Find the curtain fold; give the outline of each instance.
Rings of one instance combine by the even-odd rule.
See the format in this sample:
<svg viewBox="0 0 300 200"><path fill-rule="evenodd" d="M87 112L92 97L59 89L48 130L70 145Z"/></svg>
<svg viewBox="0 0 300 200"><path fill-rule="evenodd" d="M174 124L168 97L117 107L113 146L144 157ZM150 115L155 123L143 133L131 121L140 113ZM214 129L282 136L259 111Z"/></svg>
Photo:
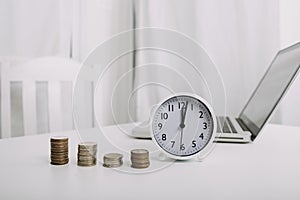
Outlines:
<svg viewBox="0 0 300 200"><path fill-rule="evenodd" d="M49 1L29 0L13 0L9 1L0 1L0 22L1 26L0 37L0 56L34 57L55 55L69 57L82 62L95 47L116 34L133 28L154 27L170 29L184 34L194 39L204 47L220 71L224 80L227 96L227 114L237 115L244 105L276 53L281 46L289 44L300 39L297 30L297 13L295 9L298 5L296 1L270 0L229 0L225 1L217 0L192 0L188 1L172 0L146 0L140 1L136 0L53 0ZM153 105L168 93L163 90L158 90L153 86L148 86L143 89L136 89L144 82L153 78L162 78L160 71L150 66L147 73L142 70L133 70L132 75L127 77L126 83L115 90L115 98L119 99L114 103L114 109L119 111L115 120L111 108L111 100L99 97L99 103L103 105L100 119L106 124L123 123L133 121L142 121L148 118ZM100 95L110 95L114 85L124 73L138 66L156 62L175 69L179 69L180 61L160 52L149 51L147 52L137 52L122 59L112 68L111 75L107 80L107 87ZM296 95L298 86L293 86L291 94L283 103L280 110L275 116L275 121L295 125L300 123L296 120L297 114L292 112L294 108L289 104L295 104ZM171 85L184 91L185 87L175 82ZM166 76L166 82L172 82L172 77ZM144 39L136 37L134 42L139 42ZM205 66L198 69L206 71Z"/></svg>
<svg viewBox="0 0 300 200"><path fill-rule="evenodd" d="M72 0L64 0L66 1L54 0L49 1L29 0L25 1L19 0L12 0L10 1L0 1L0 23L1 27L0 36L0 55L3 56L26 57L36 57L52 55L63 56L68 57L70 48L71 23L71 6Z"/></svg>
<svg viewBox="0 0 300 200"><path fill-rule="evenodd" d="M188 2L176 0L147 0L143 1L137 1L137 28L150 27L155 27L171 29L187 35L199 42L206 50L221 72L224 81L227 97L227 114L236 115L240 112L260 79L278 50L280 46L279 29L279 4L278 0L268 0L264 1L256 0L252 1L242 0L237 1L233 0L224 1L214 0L207 1L203 0L193 0ZM156 93L150 90L139 96L138 105L139 110L149 109L152 103L157 103L163 96L162 94L152 95ZM171 57L142 52L138 56L138 65L143 63L147 60L155 60L156 62L163 63L172 67L176 66ZM139 115L140 119L145 120L147 113ZM200 66L199 70L204 72L208 70L204 66ZM181 86L175 83L172 86L176 88ZM222 114L217 109L217 113Z"/></svg>

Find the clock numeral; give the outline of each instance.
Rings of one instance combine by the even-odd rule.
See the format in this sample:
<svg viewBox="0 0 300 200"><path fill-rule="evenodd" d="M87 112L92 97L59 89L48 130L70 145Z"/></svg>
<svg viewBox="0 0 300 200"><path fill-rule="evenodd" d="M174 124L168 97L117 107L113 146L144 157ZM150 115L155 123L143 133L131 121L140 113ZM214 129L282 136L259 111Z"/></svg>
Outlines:
<svg viewBox="0 0 300 200"><path fill-rule="evenodd" d="M207 128L207 123L205 121L203 124L204 127L203 128L205 131Z"/></svg>
<svg viewBox="0 0 300 200"><path fill-rule="evenodd" d="M199 118L203 118L203 111L199 111L200 116L199 117Z"/></svg>
<svg viewBox="0 0 300 200"><path fill-rule="evenodd" d="M184 144L181 144L180 146L180 150L185 150L185 148Z"/></svg>
<svg viewBox="0 0 300 200"><path fill-rule="evenodd" d="M158 123L159 130L161 130L163 126L162 123Z"/></svg>
<svg viewBox="0 0 300 200"><path fill-rule="evenodd" d="M162 140L165 141L166 141L167 137L166 139L166 134L162 134Z"/></svg>
<svg viewBox="0 0 300 200"><path fill-rule="evenodd" d="M192 147L195 148L196 146L196 140L193 140L192 143Z"/></svg>
<svg viewBox="0 0 300 200"><path fill-rule="evenodd" d="M204 138L204 136L202 132L199 137L200 138L203 140Z"/></svg>
<svg viewBox="0 0 300 200"><path fill-rule="evenodd" d="M184 108L186 104L185 102L178 102L178 109L181 109L182 106Z"/></svg>
<svg viewBox="0 0 300 200"><path fill-rule="evenodd" d="M191 104L191 105L190 108L191 106L191 111L193 111L193 104Z"/></svg>
<svg viewBox="0 0 300 200"><path fill-rule="evenodd" d="M171 147L173 148L175 144L175 141L171 141L172 145Z"/></svg>
<svg viewBox="0 0 300 200"><path fill-rule="evenodd" d="M175 111L174 110L174 105L170 105L169 103L168 107L168 111L171 112Z"/></svg>
<svg viewBox="0 0 300 200"><path fill-rule="evenodd" d="M161 119L168 119L168 113L161 113Z"/></svg>

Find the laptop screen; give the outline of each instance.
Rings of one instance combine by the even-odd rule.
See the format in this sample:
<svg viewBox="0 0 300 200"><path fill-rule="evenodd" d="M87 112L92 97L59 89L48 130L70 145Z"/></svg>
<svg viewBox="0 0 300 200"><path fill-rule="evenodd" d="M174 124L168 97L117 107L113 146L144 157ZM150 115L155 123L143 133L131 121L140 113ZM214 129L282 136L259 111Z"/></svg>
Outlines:
<svg viewBox="0 0 300 200"><path fill-rule="evenodd" d="M254 140L257 135L267 121L273 111L285 93L291 83L295 77L299 69L300 65L300 43L299 43L280 51L275 57L259 84L250 98L248 102L242 111L239 117L251 132L252 134L252 140Z"/></svg>

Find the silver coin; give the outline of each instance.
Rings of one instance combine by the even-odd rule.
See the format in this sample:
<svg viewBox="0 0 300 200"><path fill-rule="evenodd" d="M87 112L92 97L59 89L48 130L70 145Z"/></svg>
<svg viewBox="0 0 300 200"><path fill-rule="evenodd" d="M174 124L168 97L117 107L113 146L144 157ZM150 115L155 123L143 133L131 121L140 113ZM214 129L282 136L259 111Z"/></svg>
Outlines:
<svg viewBox="0 0 300 200"><path fill-rule="evenodd" d="M123 156L122 154L116 153L107 153L109 154L105 154L103 158L103 166L109 168L114 168L122 166L123 162L122 160Z"/></svg>
<svg viewBox="0 0 300 200"><path fill-rule="evenodd" d="M144 165L137 164L139 165L135 164L132 164L131 167L134 168L139 169L148 168L150 165L150 163L146 164L142 164Z"/></svg>
<svg viewBox="0 0 300 200"><path fill-rule="evenodd" d="M89 165L96 163L96 160L92 160L94 161L77 161L78 164L82 164Z"/></svg>
<svg viewBox="0 0 300 200"><path fill-rule="evenodd" d="M97 153L97 151L91 150L83 150L85 151L78 150L77 153L83 155L96 155Z"/></svg>
<svg viewBox="0 0 300 200"><path fill-rule="evenodd" d="M145 149L135 149L131 150L131 163L132 163L131 167L134 168L140 169L149 167L150 166L149 155L149 151Z"/></svg>
<svg viewBox="0 0 300 200"><path fill-rule="evenodd" d="M135 160L137 159L133 160L131 159L132 164L133 163L140 164L148 163L151 162L147 159L148 160Z"/></svg>
<svg viewBox="0 0 300 200"><path fill-rule="evenodd" d="M145 154L149 155L149 151L145 149L135 149L131 150L131 155L145 155Z"/></svg>
<svg viewBox="0 0 300 200"><path fill-rule="evenodd" d="M87 153L83 154L79 152L78 151L77 156L82 157L95 157L96 155L96 153L94 154Z"/></svg>
<svg viewBox="0 0 300 200"><path fill-rule="evenodd" d="M97 147L97 143L95 142L85 142L78 144L79 149L80 148L85 147L86 149L86 147L90 148L91 147L96 148Z"/></svg>
<svg viewBox="0 0 300 200"><path fill-rule="evenodd" d="M77 161L77 165L80 166L95 166L97 162L95 161L97 160L95 160L91 162L87 162Z"/></svg>
<svg viewBox="0 0 300 200"><path fill-rule="evenodd" d="M123 158L123 155L118 153L109 153L104 155L104 159L109 160L119 160Z"/></svg>
<svg viewBox="0 0 300 200"><path fill-rule="evenodd" d="M82 162L88 161L86 162L92 161L97 158L93 157L78 157L79 158L76 160L80 161L84 161Z"/></svg>
<svg viewBox="0 0 300 200"><path fill-rule="evenodd" d="M90 150L94 151L97 151L97 146L78 146L78 151L92 151Z"/></svg>
<svg viewBox="0 0 300 200"><path fill-rule="evenodd" d="M109 164L105 163L104 162L103 167L110 168L116 168L122 166L123 163L113 164Z"/></svg>
<svg viewBox="0 0 300 200"><path fill-rule="evenodd" d="M149 154L148 150L144 149L135 149L131 151L131 160L148 160L149 158Z"/></svg>

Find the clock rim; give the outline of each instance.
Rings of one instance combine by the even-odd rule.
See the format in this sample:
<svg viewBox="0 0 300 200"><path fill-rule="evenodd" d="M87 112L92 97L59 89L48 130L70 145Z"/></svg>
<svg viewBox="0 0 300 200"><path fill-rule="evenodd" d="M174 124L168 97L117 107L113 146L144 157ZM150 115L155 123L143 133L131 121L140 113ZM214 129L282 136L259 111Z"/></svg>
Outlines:
<svg viewBox="0 0 300 200"><path fill-rule="evenodd" d="M188 160L197 157L200 159L202 159L208 155L212 150L214 146L215 146L213 142L215 137L216 137L216 128L217 124L216 117L213 110L211 105L202 97L193 93L181 92L179 93L175 93L170 95L166 97L158 103L155 107L154 111L151 116L150 127L151 134L151 138L152 140L159 149L163 151L164 154L170 158L178 160ZM210 113L212 117L212 121L213 127L212 135L209 141L202 150L194 154L185 156L179 156L170 153L165 150L159 145L154 136L153 129L153 122L154 116L158 109L162 104L170 99L175 97L179 97L180 96L187 96L195 98L199 100L206 106Z"/></svg>

